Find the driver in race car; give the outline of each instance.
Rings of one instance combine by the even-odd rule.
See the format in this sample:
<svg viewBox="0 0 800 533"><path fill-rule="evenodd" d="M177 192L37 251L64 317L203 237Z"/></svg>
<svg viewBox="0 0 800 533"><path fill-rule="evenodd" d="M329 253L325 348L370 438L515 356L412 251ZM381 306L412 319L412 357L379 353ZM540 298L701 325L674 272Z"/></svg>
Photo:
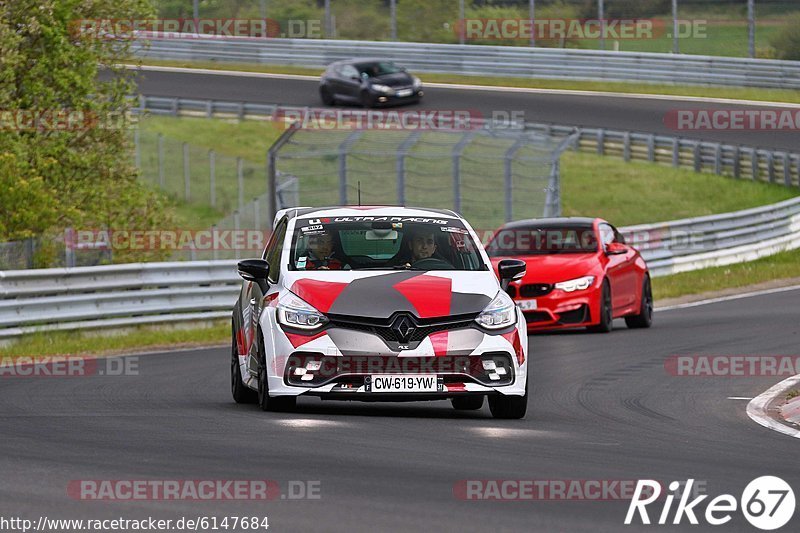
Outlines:
<svg viewBox="0 0 800 533"><path fill-rule="evenodd" d="M308 255L305 267L306 270L336 270L349 269L347 265L341 260L334 256L334 238L332 234L328 232L323 232L317 234L308 236Z"/></svg>
<svg viewBox="0 0 800 533"><path fill-rule="evenodd" d="M411 253L411 263L424 259L432 257L436 251L437 247L434 234L433 232L420 232L414 234L409 242L409 246Z"/></svg>

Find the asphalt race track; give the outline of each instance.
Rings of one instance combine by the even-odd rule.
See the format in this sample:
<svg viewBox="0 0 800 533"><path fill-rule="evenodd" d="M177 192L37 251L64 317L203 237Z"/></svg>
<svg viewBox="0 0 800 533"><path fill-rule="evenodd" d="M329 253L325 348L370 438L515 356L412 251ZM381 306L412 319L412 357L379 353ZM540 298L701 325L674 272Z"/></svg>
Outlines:
<svg viewBox="0 0 800 533"><path fill-rule="evenodd" d="M647 98L468 90L434 87L428 87L422 103L409 109L478 111L482 117L491 117L494 111L524 111L526 121L637 131L749 146L797 151L800 146L800 131L676 131L666 127L663 116L671 110L686 109L757 109L763 107L699 102L672 101L661 98ZM138 88L143 95L177 97L305 106L321 106L318 94L318 82L314 80L285 79L181 72L146 71L139 73Z"/></svg>
<svg viewBox="0 0 800 533"><path fill-rule="evenodd" d="M739 498L747 482L762 475L779 475L795 488L800 487L796 440L758 426L744 414L747 401L728 397L753 397L783 378L674 377L665 371L664 362L669 355L796 354L799 337L800 290L790 291L657 313L652 330L626 330L621 320L609 336L579 332L530 336L533 391L526 420L501 422L491 418L487 407L476 413L457 413L445 402L382 405L301 400L296 414L264 413L255 406L236 406L229 397L228 349L209 349L140 356L138 377L0 378L0 463L4 478L0 511L3 516L66 518L177 518L181 516L269 516L271 531L654 531L755 531L738 511L726 526L632 526L623 526L627 503L619 501L465 501L454 498L453 485L467 479L610 480L703 480L711 497L726 493ZM268 479L277 481L284 492L290 480L319 480L322 497L318 500L253 502L231 501L150 501L120 502L78 501L67 496L68 482L85 479ZM797 515L785 530L796 530ZM661 507L650 511L655 521Z"/></svg>

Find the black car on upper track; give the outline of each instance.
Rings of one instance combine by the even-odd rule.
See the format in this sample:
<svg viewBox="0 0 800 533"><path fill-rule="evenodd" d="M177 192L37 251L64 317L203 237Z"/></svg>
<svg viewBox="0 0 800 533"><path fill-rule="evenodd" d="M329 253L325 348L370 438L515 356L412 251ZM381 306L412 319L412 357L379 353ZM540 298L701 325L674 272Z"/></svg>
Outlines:
<svg viewBox="0 0 800 533"><path fill-rule="evenodd" d="M396 65L390 61L378 59L349 59L335 62L329 65L321 77L320 88L320 95L324 105L334 105L338 103L353 103L368 107L418 102L423 95L422 85L420 79L408 73L405 68Z"/></svg>

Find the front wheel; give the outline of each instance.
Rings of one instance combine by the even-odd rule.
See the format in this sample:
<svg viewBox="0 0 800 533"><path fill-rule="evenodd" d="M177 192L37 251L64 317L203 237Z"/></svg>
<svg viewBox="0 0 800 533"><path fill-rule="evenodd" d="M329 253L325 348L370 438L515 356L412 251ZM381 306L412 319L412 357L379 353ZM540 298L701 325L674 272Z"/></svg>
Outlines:
<svg viewBox="0 0 800 533"><path fill-rule="evenodd" d="M323 86L320 89L320 96L322 101L324 105L329 106L334 106L336 102L334 97L329 88Z"/></svg>
<svg viewBox="0 0 800 533"><path fill-rule="evenodd" d="M528 395L528 385L526 381L525 392L523 396L489 396L489 408L494 418L501 419L520 419L525 417L527 411Z"/></svg>
<svg viewBox="0 0 800 533"><path fill-rule="evenodd" d="M262 351L263 349L263 342L260 336L257 338L259 353L258 390L258 403L262 410L267 411L290 411L294 409L296 405L296 396L290 396L270 397L269 391L266 361Z"/></svg>
<svg viewBox="0 0 800 533"><path fill-rule="evenodd" d="M586 328L590 331L596 333L609 333L613 328L613 320L612 301L611 290L608 281L604 281L601 293L600 302L600 324Z"/></svg>
<svg viewBox="0 0 800 533"><path fill-rule="evenodd" d="M648 328L652 326L653 310L653 300L650 276L646 274L643 282L642 293L639 312L638 314L625 317L625 321L628 328L634 329L641 328Z"/></svg>
<svg viewBox="0 0 800 533"><path fill-rule="evenodd" d="M242 378L235 332L233 332L232 337L231 362L231 389L233 398L236 403L256 403L257 399L256 392L244 385Z"/></svg>
<svg viewBox="0 0 800 533"><path fill-rule="evenodd" d="M363 90L360 95L360 102L363 107L368 109L374 107L374 101L372 96L369 91Z"/></svg>

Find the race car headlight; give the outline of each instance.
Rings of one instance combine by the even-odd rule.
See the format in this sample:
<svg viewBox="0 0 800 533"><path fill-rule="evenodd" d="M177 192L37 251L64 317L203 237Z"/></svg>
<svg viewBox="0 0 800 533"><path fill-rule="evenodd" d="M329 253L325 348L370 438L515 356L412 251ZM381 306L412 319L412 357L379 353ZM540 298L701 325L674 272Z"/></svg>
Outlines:
<svg viewBox="0 0 800 533"><path fill-rule="evenodd" d="M555 284L555 288L562 290L566 292L573 292L579 290L583 290L587 289L591 286L594 281L595 277L593 276L586 276L558 283Z"/></svg>
<svg viewBox="0 0 800 533"><path fill-rule="evenodd" d="M278 320L280 324L290 327L295 328L311 330L319 328L329 321L327 317L305 301L293 294L291 294L287 297L282 298L279 302L277 309Z"/></svg>
<svg viewBox="0 0 800 533"><path fill-rule="evenodd" d="M377 91L386 94L390 94L394 93L394 89L386 85L378 84L372 84L372 88Z"/></svg>
<svg viewBox="0 0 800 533"><path fill-rule="evenodd" d="M494 299L480 314L476 319L476 322L483 327L489 329L498 329L506 327L516 323L516 307L513 300L504 291L500 291Z"/></svg>
<svg viewBox="0 0 800 533"><path fill-rule="evenodd" d="M413 82L413 86L416 90L417 89L421 88L422 84L422 83L419 77L413 76L412 78Z"/></svg>

